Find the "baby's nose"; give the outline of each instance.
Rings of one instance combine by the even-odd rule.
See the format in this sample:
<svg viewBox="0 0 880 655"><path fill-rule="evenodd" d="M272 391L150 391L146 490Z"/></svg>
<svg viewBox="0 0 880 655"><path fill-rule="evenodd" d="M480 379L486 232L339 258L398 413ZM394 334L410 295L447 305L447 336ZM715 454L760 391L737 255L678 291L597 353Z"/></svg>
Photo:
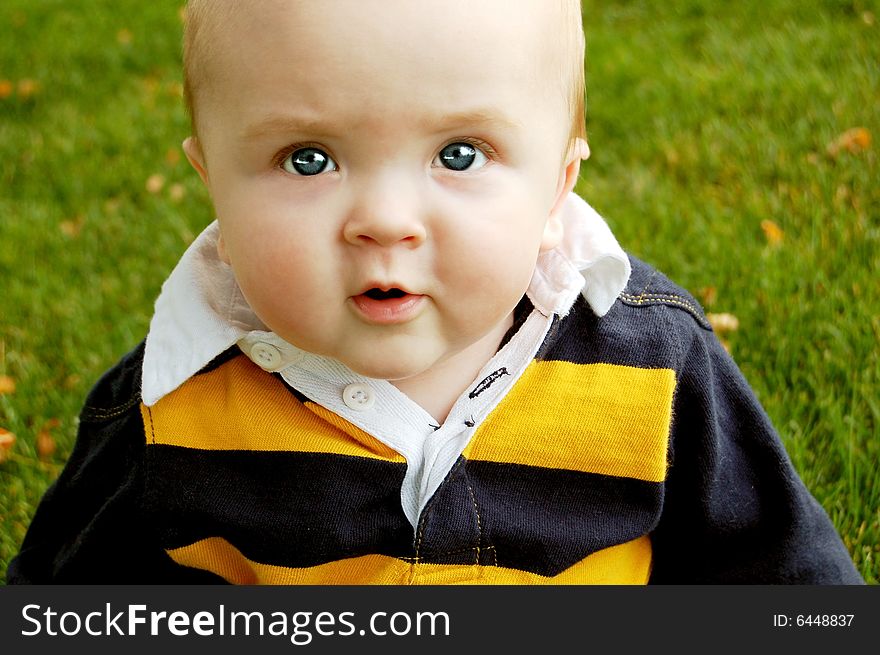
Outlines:
<svg viewBox="0 0 880 655"><path fill-rule="evenodd" d="M427 234L417 193L412 189L405 189L406 185L396 184L390 175L375 180L359 193L344 226L344 238L350 243L357 245L375 244L385 247L402 244L408 247L416 247L425 241Z"/></svg>

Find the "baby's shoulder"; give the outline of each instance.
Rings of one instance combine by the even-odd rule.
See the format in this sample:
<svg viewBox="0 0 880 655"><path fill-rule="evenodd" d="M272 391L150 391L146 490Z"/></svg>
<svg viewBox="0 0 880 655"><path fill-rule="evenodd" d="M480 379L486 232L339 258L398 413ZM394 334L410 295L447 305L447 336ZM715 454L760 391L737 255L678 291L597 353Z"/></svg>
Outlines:
<svg viewBox="0 0 880 655"><path fill-rule="evenodd" d="M123 356L99 378L89 393L82 410L80 421L88 423L103 423L119 419L132 412L139 414L142 401L142 381L145 344L145 340ZM218 355L192 377L200 376L222 366L230 360L243 355L236 345Z"/></svg>
<svg viewBox="0 0 880 655"><path fill-rule="evenodd" d="M673 319L683 319L686 324L690 321L683 316L676 316L679 312L683 312L700 327L711 331L711 326L700 303L686 290L675 283L657 269L629 254L632 269L632 273L626 286L619 296L620 303L631 308L665 307L678 311L671 312Z"/></svg>
<svg viewBox="0 0 880 655"><path fill-rule="evenodd" d="M559 336L542 356L579 363L604 363L643 368L666 368L680 370L687 355L695 342L714 338L711 326L699 302L686 290L672 281L657 269L630 255L632 271L628 283L608 312L603 317L596 316L581 297L569 315L559 322Z"/></svg>
<svg viewBox="0 0 880 655"><path fill-rule="evenodd" d="M139 406L141 399L141 388L142 370L145 342L141 341L136 347L126 354L100 377L88 394L80 418L81 422L100 423L114 420Z"/></svg>

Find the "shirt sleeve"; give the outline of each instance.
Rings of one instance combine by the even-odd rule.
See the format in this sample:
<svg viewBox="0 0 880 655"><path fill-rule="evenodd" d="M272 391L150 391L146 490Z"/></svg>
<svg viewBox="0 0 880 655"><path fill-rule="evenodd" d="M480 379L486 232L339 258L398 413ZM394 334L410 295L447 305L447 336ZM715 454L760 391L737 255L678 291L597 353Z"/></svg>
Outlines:
<svg viewBox="0 0 880 655"><path fill-rule="evenodd" d="M20 553L9 563L7 584L87 584L213 582L205 574L175 564L158 544L145 517L143 502L145 438L139 407L139 359L137 349L103 377L92 391L81 414L77 442L60 476L44 495L25 536Z"/></svg>
<svg viewBox="0 0 880 655"><path fill-rule="evenodd" d="M651 583L864 584L827 513L811 495L795 471L781 441L741 372L710 330L697 329L687 343L674 403L669 466L661 519L652 537L654 558Z"/></svg>

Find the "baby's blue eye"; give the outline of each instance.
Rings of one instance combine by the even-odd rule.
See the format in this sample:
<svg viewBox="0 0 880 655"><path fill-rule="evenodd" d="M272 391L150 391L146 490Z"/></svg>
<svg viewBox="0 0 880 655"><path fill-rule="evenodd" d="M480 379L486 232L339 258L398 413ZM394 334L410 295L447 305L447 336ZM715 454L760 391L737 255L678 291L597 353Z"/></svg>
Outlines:
<svg viewBox="0 0 880 655"><path fill-rule="evenodd" d="M462 171L470 169L478 169L485 165L488 160L485 154L480 149L475 146L465 142L457 142L445 146L439 153L435 161L435 165L439 164L453 171Z"/></svg>
<svg viewBox="0 0 880 655"><path fill-rule="evenodd" d="M305 147L294 151L283 160L281 164L282 169L292 174L306 176L313 176L324 172L328 172L337 170L337 165L325 152L319 149L311 147Z"/></svg>

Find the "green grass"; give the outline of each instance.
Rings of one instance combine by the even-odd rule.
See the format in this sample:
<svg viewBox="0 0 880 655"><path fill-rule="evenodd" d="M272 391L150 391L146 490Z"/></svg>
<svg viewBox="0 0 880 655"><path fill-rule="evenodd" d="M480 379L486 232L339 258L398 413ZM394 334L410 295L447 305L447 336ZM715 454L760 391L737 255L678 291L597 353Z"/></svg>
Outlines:
<svg viewBox="0 0 880 655"><path fill-rule="evenodd" d="M584 165L579 190L604 214L626 249L654 264L703 299L709 311L735 313L741 326L725 339L780 432L799 472L834 520L864 577L875 584L880 578L880 400L878 396L880 324L880 196L877 159L880 133L880 8L876 2L745 0L733 3L686 0L667 2L586 0L583 7L588 40L588 129L594 156ZM4 0L0 10L0 52L0 80L11 80L14 90L0 102L0 373L16 380L16 392L0 396L0 425L19 437L7 461L0 465L0 576L17 550L41 494L61 469L75 438L76 417L87 390L102 372L143 337L160 284L192 238L211 220L211 208L196 176L177 153L188 128L180 97L178 2ZM866 150L829 156L827 146L852 127L865 127L875 139ZM50 418L57 451L41 458L37 453L36 436ZM761 221L772 220L785 234L777 247L767 243ZM157 194L146 190L146 180L155 173L165 177ZM35 94L18 93L22 79L36 81Z"/></svg>

